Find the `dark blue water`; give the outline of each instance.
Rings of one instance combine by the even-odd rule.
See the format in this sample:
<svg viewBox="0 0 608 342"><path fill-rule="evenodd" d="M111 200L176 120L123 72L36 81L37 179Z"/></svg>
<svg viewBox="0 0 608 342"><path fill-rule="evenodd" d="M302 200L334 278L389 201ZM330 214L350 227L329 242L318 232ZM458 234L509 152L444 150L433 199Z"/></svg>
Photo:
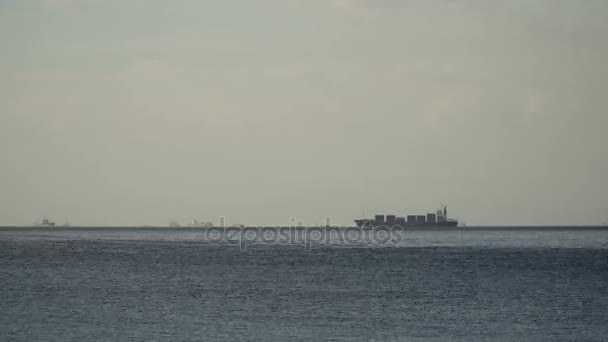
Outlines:
<svg viewBox="0 0 608 342"><path fill-rule="evenodd" d="M208 243L199 230L171 230L1 229L0 234L0 341L87 341L110 340L137 341L263 340L460 341L606 341L608 331L608 231L539 231L409 232L400 242L390 245L361 244L357 245L318 244L309 251L297 244L254 245L242 252L237 246Z"/></svg>

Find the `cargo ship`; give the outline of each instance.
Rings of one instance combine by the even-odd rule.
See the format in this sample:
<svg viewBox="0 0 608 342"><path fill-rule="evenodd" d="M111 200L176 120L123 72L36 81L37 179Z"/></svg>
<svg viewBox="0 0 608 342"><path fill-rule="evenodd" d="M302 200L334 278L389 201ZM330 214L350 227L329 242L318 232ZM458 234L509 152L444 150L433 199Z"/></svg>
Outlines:
<svg viewBox="0 0 608 342"><path fill-rule="evenodd" d="M458 220L448 218L447 206L442 205L435 213L429 213L422 215L406 215L402 216L390 215L375 215L374 219L358 219L354 220L358 227L364 228L368 228L381 226L392 227L454 227L458 226Z"/></svg>

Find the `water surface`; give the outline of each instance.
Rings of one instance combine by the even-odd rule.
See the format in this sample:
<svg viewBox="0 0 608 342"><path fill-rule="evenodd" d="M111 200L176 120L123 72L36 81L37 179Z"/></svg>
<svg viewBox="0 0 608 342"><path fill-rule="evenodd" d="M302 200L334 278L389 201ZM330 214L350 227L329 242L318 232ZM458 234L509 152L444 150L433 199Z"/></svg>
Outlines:
<svg viewBox="0 0 608 342"><path fill-rule="evenodd" d="M308 251L303 244L251 245L245 252L236 245L210 243L200 229L75 229L0 229L0 262L2 294L0 298L0 339L12 341L81 341L120 340L133 341L266 340L487 341L602 341L608 333L608 230L536 230L408 231L391 244L356 243L345 245L335 241L313 244Z"/></svg>

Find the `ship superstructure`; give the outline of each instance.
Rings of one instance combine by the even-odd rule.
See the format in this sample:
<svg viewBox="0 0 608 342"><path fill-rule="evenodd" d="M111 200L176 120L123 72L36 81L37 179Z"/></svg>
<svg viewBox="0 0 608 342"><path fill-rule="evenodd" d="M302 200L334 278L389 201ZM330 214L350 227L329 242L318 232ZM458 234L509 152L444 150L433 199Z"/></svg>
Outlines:
<svg viewBox="0 0 608 342"><path fill-rule="evenodd" d="M56 225L57 224L46 217L43 217L43 218L39 223L40 226L47 227L55 227Z"/></svg>

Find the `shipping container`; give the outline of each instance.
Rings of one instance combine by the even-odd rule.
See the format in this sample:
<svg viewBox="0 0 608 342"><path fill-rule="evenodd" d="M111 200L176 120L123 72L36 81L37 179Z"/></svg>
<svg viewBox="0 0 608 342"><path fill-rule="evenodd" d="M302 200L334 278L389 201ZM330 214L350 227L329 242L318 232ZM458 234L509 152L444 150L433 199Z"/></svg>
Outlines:
<svg viewBox="0 0 608 342"><path fill-rule="evenodd" d="M397 226L401 226L402 227L406 225L406 221L405 217L397 217L396 220L396 224Z"/></svg>
<svg viewBox="0 0 608 342"><path fill-rule="evenodd" d="M385 224L385 220L384 215L375 215L375 225L383 225Z"/></svg>
<svg viewBox="0 0 608 342"><path fill-rule="evenodd" d="M408 225L412 225L416 224L416 216L414 215L408 215L407 218L407 223Z"/></svg>

